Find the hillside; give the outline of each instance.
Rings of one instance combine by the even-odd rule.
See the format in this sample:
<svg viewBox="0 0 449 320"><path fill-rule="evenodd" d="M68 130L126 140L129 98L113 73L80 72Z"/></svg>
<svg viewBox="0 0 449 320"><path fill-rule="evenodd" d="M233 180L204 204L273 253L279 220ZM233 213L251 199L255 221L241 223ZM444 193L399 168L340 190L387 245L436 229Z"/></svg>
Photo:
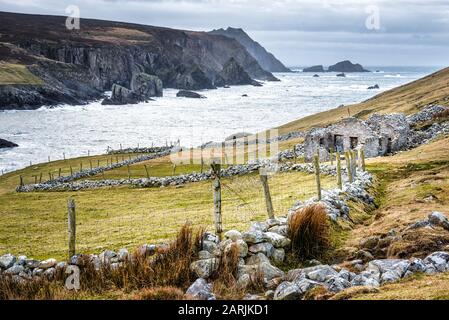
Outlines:
<svg viewBox="0 0 449 320"><path fill-rule="evenodd" d="M257 60L263 69L272 72L291 72L291 70L289 69L271 53L264 48L257 42L250 38L248 34L244 30L237 28L228 27L226 30L221 28L213 31L209 32L211 34L222 35L236 40L245 47L250 54Z"/></svg>
<svg viewBox="0 0 449 320"><path fill-rule="evenodd" d="M416 112L422 107L431 104L449 105L449 68L445 68L426 77L382 93L372 98L361 103L347 106L343 106L300 119L281 126L279 128L281 134L293 131L297 131L306 130L310 128L324 126L350 116L355 116L361 118L366 118L375 113L379 113L383 114L401 112L408 114Z"/></svg>
<svg viewBox="0 0 449 320"><path fill-rule="evenodd" d="M17 108L34 108L44 104L55 104L59 103L80 104L99 97L115 83L125 86L129 86L133 73L142 72L158 76L162 80L165 87L194 90L213 88L215 78L229 59L234 58L252 78L262 80L278 80L269 72L265 71L240 43L233 39L213 34L126 23L86 19L80 19L80 30L68 30L65 26L65 17L55 16L33 15L0 12L0 60L3 64L0 75L0 109ZM14 71L5 66L25 67L34 77L29 76L30 82L1 81Z"/></svg>

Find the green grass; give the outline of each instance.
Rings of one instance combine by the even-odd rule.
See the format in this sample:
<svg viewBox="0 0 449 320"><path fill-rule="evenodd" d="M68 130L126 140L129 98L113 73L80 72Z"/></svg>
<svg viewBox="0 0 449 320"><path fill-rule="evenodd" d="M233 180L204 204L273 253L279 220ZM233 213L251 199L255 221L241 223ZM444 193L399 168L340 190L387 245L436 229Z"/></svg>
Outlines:
<svg viewBox="0 0 449 320"><path fill-rule="evenodd" d="M10 64L0 63L0 85L42 85L43 81L39 78L31 73L26 66L17 64Z"/></svg>
<svg viewBox="0 0 449 320"><path fill-rule="evenodd" d="M0 253L26 254L35 258L64 258L67 250L67 239L66 202L69 197L73 197L77 205L77 251L86 253L99 252L106 248L117 249L124 247L131 249L143 243L157 243L172 239L181 226L187 221L209 229L213 229L213 213L211 181L187 184L182 187L175 187L140 189L127 187L115 188L107 188L79 192L23 193L16 193L10 190L0 195ZM266 210L261 187L257 174L223 180L223 225L226 230L235 228L241 230L248 228L250 222L266 219ZM293 205L296 200L304 200L316 194L313 175L295 172L277 174L269 181L276 214L286 214L287 209ZM334 187L336 183L332 177L323 177L322 182L323 188ZM4 179L0 177L0 185L3 185Z"/></svg>

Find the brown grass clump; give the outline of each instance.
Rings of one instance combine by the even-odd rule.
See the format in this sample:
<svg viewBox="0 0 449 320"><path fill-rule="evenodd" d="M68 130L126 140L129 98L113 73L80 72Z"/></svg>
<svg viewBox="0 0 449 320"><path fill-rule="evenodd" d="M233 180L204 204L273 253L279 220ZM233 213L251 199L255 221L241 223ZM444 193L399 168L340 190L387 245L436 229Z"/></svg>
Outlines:
<svg viewBox="0 0 449 320"><path fill-rule="evenodd" d="M380 292L380 289L374 287L368 286L355 286L357 287L352 287L342 291L329 298L329 300L348 300L355 296L362 294L371 294Z"/></svg>
<svg viewBox="0 0 449 320"><path fill-rule="evenodd" d="M136 293L133 297L134 300L181 300L185 299L183 291L178 288L174 287L157 287L153 288L145 288Z"/></svg>
<svg viewBox="0 0 449 320"><path fill-rule="evenodd" d="M436 251L439 251L449 243L449 232L441 228L432 229L424 228L408 231L402 235L402 239L391 243L387 251L387 257L390 258L411 258L409 257L423 258Z"/></svg>
<svg viewBox="0 0 449 320"><path fill-rule="evenodd" d="M112 268L108 263L97 269L87 256L83 257L80 275L80 290L76 293L68 291L64 288L65 276L59 271L53 280L35 279L28 281L15 281L11 276L0 276L0 300L7 299L22 299L26 300L43 299L66 299L71 297L92 295L101 296L117 290L127 293L137 290L143 290L135 296L142 299L146 298L161 299L178 299L196 277L190 272L190 265L196 258L201 244L203 233L202 231L195 232L191 226L185 224L179 232L175 241L152 257L148 257L137 254L117 268Z"/></svg>
<svg viewBox="0 0 449 320"><path fill-rule="evenodd" d="M211 277L213 281L213 292L219 297L223 299L238 299L244 296L244 288L240 288L237 284L238 278L238 265L240 260L238 247L234 244L228 252L222 256L218 265L217 269Z"/></svg>
<svg viewBox="0 0 449 320"><path fill-rule="evenodd" d="M288 224L288 237L292 240L291 244L293 253L302 260L318 258L322 257L326 251L330 248L331 242L331 232L325 208L319 204L311 205L299 210L290 217Z"/></svg>

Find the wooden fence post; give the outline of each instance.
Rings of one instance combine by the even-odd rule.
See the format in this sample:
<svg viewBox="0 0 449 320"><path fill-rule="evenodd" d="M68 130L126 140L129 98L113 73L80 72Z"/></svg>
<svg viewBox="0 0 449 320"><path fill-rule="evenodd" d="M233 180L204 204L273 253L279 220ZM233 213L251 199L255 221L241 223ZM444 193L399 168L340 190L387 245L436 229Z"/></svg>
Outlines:
<svg viewBox="0 0 449 320"><path fill-rule="evenodd" d="M37 184L37 175L32 176L34 177L34 183Z"/></svg>
<svg viewBox="0 0 449 320"><path fill-rule="evenodd" d="M352 165L352 169L353 181L356 177L357 171L357 155L356 151L352 151L351 153Z"/></svg>
<svg viewBox="0 0 449 320"><path fill-rule="evenodd" d="M100 167L100 160L98 158L97 163L97 167Z"/></svg>
<svg viewBox="0 0 449 320"><path fill-rule="evenodd" d="M223 233L222 225L221 202L221 183L220 179L221 165L218 163L213 162L211 165L213 174L214 174L213 189L214 212L215 225L216 233L218 235L220 242L222 239L222 231Z"/></svg>
<svg viewBox="0 0 449 320"><path fill-rule="evenodd" d="M274 219L274 213L271 196L269 188L268 179L268 177L266 173L261 171L260 174L260 178L263 188L266 205L268 216L270 219Z"/></svg>
<svg viewBox="0 0 449 320"><path fill-rule="evenodd" d="M173 164L173 170L172 175L174 176L176 172L176 164Z"/></svg>
<svg viewBox="0 0 449 320"><path fill-rule="evenodd" d="M59 168L58 173L58 177L61 177L61 168Z"/></svg>
<svg viewBox="0 0 449 320"><path fill-rule="evenodd" d="M333 166L334 150L335 149L331 148L330 153L330 158L331 166Z"/></svg>
<svg viewBox="0 0 449 320"><path fill-rule="evenodd" d="M128 180L132 180L131 179L130 167L129 164L127 164L128 178Z"/></svg>
<svg viewBox="0 0 449 320"><path fill-rule="evenodd" d="M23 177L24 176L20 175L20 186L22 187L24 185L23 181Z"/></svg>
<svg viewBox="0 0 449 320"><path fill-rule="evenodd" d="M40 172L39 183L42 183L42 172Z"/></svg>
<svg viewBox="0 0 449 320"><path fill-rule="evenodd" d="M321 190L320 173L320 169L319 156L317 153L314 157L315 174L316 178L317 190L318 199L320 202L322 198L321 195Z"/></svg>
<svg viewBox="0 0 449 320"><path fill-rule="evenodd" d="M48 172L49 178L49 180L52 180L52 175L50 171Z"/></svg>
<svg viewBox="0 0 449 320"><path fill-rule="evenodd" d="M92 160L89 160L90 166L91 171L93 167L92 164Z"/></svg>
<svg viewBox="0 0 449 320"><path fill-rule="evenodd" d="M70 166L70 174L72 177L73 173L73 169L71 165Z"/></svg>
<svg viewBox="0 0 449 320"><path fill-rule="evenodd" d="M144 166L146 173L147 179L149 179L149 174L148 169L146 164L144 164Z"/></svg>
<svg viewBox="0 0 449 320"><path fill-rule="evenodd" d="M68 251L69 259L74 256L76 252L75 248L76 238L76 220L75 203L74 199L70 198L69 197L67 206L68 208L68 246L69 250Z"/></svg>
<svg viewBox="0 0 449 320"><path fill-rule="evenodd" d="M338 152L336 153L337 171L337 181L338 187L341 191L342 187L342 179L341 168L341 164L340 153Z"/></svg>
<svg viewBox="0 0 449 320"><path fill-rule="evenodd" d="M350 152L348 151L345 152L346 168L349 182L352 183L353 181L352 170L351 165Z"/></svg>

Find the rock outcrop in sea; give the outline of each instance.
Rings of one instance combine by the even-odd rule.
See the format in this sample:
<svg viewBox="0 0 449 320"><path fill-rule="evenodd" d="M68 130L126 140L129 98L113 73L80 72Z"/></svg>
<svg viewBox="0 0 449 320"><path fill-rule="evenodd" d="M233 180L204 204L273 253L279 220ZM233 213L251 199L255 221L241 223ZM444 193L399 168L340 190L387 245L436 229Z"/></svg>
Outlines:
<svg viewBox="0 0 449 320"><path fill-rule="evenodd" d="M19 146L15 143L2 139L0 139L0 149L3 148L10 148L17 147Z"/></svg>
<svg viewBox="0 0 449 320"><path fill-rule="evenodd" d="M349 73L354 72L371 72L368 70L364 69L362 65L358 64L354 64L350 61L348 60L344 60L346 61L339 62L334 65L330 66L329 65L328 71L331 72Z"/></svg>
<svg viewBox="0 0 449 320"><path fill-rule="evenodd" d="M215 80L214 84L219 87L222 87L232 85L249 85L260 86L260 83L252 79L248 73L244 69L236 60L233 56L223 67L222 71L218 74Z"/></svg>
<svg viewBox="0 0 449 320"><path fill-rule="evenodd" d="M198 99L202 99L206 98L205 96L195 92L186 90L180 90L177 94L176 96L178 97L193 98Z"/></svg>
<svg viewBox="0 0 449 320"><path fill-rule="evenodd" d="M314 66L306 68L303 69L303 72L315 72L313 73L320 72L325 72L325 70L323 66L324 65L318 65Z"/></svg>

